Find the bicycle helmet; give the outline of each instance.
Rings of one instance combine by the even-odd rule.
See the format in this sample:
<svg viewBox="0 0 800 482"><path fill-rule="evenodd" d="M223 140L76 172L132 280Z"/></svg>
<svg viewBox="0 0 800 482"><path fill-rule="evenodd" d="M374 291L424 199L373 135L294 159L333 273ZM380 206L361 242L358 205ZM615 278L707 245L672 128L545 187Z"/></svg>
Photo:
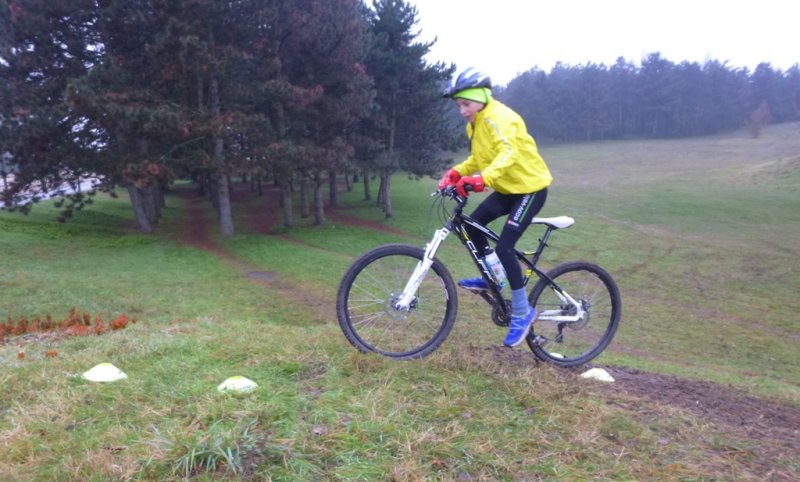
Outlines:
<svg viewBox="0 0 800 482"><path fill-rule="evenodd" d="M443 98L451 98L457 93L466 89L477 88L486 88L491 89L492 85L490 77L479 70L472 67L468 67L456 72L451 79L443 93Z"/></svg>

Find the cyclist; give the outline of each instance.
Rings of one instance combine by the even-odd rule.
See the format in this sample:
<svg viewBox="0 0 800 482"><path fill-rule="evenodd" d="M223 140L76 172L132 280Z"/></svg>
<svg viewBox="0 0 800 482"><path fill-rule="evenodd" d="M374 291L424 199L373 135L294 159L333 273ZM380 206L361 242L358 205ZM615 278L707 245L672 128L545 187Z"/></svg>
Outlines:
<svg viewBox="0 0 800 482"><path fill-rule="evenodd" d="M547 195L547 187L552 183L552 176L522 118L514 111L492 97L491 77L472 67L455 72L442 97L454 99L461 114L467 121L466 131L471 143L470 153L466 160L448 170L439 183L439 189L456 185L458 195L468 197L467 185L475 192L482 192L487 185L494 190L471 214L474 219L485 225L502 216L508 215L496 247L496 253L506 272L511 292L512 316L508 333L504 340L504 345L510 347L518 345L526 338L536 313L528 303L521 268L515 257L514 247L533 218L543 208ZM487 253L489 246L485 236L478 231L467 227L468 234L480 253ZM459 286L471 290L484 290L488 288L482 277L459 280Z"/></svg>

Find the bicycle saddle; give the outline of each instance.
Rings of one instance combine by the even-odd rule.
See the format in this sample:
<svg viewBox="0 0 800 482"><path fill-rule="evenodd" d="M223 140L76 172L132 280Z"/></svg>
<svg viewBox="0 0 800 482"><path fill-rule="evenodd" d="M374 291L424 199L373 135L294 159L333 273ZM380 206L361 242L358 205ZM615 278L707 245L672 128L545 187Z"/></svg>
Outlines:
<svg viewBox="0 0 800 482"><path fill-rule="evenodd" d="M555 229L566 228L570 227L575 223L574 219L568 216L559 216L557 217L544 218L542 217L534 217L531 222L531 224L543 224Z"/></svg>

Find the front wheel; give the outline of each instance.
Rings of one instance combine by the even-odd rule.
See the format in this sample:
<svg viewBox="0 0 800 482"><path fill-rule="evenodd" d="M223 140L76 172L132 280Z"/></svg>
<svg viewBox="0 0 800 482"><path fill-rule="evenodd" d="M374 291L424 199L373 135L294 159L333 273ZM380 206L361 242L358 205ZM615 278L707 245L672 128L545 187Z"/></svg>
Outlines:
<svg viewBox="0 0 800 482"><path fill-rule="evenodd" d="M537 318L529 335L526 340L530 348L539 359L565 367L580 365L588 362L600 354L612 340L621 318L621 298L619 290L610 274L598 266L587 262L575 261L558 265L546 274L555 285L568 294L581 306L581 311L570 303L565 302L554 287L544 277L535 285L529 296L529 302L537 309Z"/></svg>
<svg viewBox="0 0 800 482"><path fill-rule="evenodd" d="M362 352L373 352L396 359L412 359L426 356L438 348L448 336L453 326L457 311L457 299L456 288L451 275L442 262L436 259L416 292L408 310L399 309L395 306L417 265L424 257L424 250L410 245L392 244L376 248L357 259L345 274L340 284L337 299L337 314L339 324L349 342Z"/></svg>

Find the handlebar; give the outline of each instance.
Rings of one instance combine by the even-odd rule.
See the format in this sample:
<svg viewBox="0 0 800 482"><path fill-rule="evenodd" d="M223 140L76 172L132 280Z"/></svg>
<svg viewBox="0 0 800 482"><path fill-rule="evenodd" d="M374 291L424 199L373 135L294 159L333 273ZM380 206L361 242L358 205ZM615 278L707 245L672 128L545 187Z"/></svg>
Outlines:
<svg viewBox="0 0 800 482"><path fill-rule="evenodd" d="M439 195L443 197L448 197L455 200L465 203L467 198L458 195L456 186L448 186L443 189L435 191L431 193L431 198ZM464 184L464 190L468 192L473 191L473 186L468 184Z"/></svg>

